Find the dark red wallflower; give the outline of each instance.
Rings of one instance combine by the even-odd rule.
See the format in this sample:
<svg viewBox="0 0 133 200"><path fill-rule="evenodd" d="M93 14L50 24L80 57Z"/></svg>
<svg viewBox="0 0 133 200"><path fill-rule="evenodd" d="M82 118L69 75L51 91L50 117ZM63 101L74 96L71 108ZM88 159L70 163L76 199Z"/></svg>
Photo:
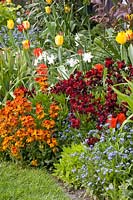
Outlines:
<svg viewBox="0 0 133 200"><path fill-rule="evenodd" d="M86 140L86 141L89 146L92 145L93 145L99 141L100 140L96 137L91 137Z"/></svg>
<svg viewBox="0 0 133 200"><path fill-rule="evenodd" d="M123 69L125 66L125 62L123 61L119 61L117 62L118 68L119 69Z"/></svg>
<svg viewBox="0 0 133 200"><path fill-rule="evenodd" d="M80 120L76 118L71 118L70 123L71 121L71 126L74 128L79 128L80 126Z"/></svg>
<svg viewBox="0 0 133 200"><path fill-rule="evenodd" d="M103 67L98 64L99 66L96 68L91 69L86 72L86 74L83 74L83 72L77 70L72 74L71 74L69 79L60 81L52 88L51 92L58 94L59 93L65 93L69 98L69 103L71 112L75 113L75 111L80 113L81 114L87 114L90 118L95 120L96 124L96 127L99 127L99 130L105 124L108 117L108 115L112 114L114 118L117 116L117 113L122 113L126 114L127 109L126 108L124 104L119 105L117 102L117 94L113 91L111 86L118 83L122 83L126 81L122 77L121 71L126 69L125 68L125 63L122 61L113 63L115 62L110 58L107 58L105 62L105 67L107 70L106 82L106 87L107 88L103 87L103 72L102 74ZM129 69L126 71L128 79L132 78L133 80L133 68L130 64L130 66L126 66ZM124 92L123 88L116 88ZM73 118L75 119L75 115ZM101 90L102 87L102 92Z"/></svg>
<svg viewBox="0 0 133 200"><path fill-rule="evenodd" d="M112 58L106 58L105 62L105 66L108 68L112 67L113 63L114 65L114 60L113 62Z"/></svg>

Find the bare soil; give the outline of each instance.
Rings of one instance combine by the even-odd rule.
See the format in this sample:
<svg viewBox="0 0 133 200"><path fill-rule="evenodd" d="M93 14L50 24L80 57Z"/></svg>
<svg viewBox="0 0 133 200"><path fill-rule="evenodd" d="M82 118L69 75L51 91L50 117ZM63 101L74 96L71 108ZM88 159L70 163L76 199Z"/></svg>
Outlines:
<svg viewBox="0 0 133 200"><path fill-rule="evenodd" d="M71 200L92 200L92 198L91 198L86 194L86 190L82 189L78 189L76 190L72 188L68 187L61 181L57 179L56 180L56 181L58 184L59 185L63 188L64 191Z"/></svg>

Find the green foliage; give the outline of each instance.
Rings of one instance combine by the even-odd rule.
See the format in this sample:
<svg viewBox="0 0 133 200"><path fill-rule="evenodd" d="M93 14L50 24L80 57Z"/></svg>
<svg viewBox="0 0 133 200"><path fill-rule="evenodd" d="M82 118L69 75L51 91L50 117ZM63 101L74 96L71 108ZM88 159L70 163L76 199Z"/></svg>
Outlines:
<svg viewBox="0 0 133 200"><path fill-rule="evenodd" d="M120 102L124 102L127 103L128 110L132 113L130 114L133 114L133 104L132 100L133 96L133 82L128 80L128 79L124 77L124 78L126 82L127 83L123 84L125 87L126 89L128 87L130 92L128 93L130 94L125 94L121 92L117 89L114 87L120 85L118 84L111 88L113 88L113 89L116 93L118 97L118 99Z"/></svg>
<svg viewBox="0 0 133 200"><path fill-rule="evenodd" d="M80 156L83 152L84 154L85 148L83 145L79 144L72 144L71 147L65 147L63 148L63 152L61 153L61 157L60 162L54 165L56 169L54 171L54 175L58 177L60 179L64 181L70 186L72 186L76 188L81 186L81 182L80 181L76 176L76 173L78 177L78 170L80 170L82 166L83 165L82 160L80 157ZM77 173L74 172L76 171Z"/></svg>
<svg viewBox="0 0 133 200"><path fill-rule="evenodd" d="M117 60L117 59L121 59L121 53L120 55L119 45L117 45L114 39L115 33L114 29L110 28L109 29L105 29L104 34L100 34L99 36L94 38L94 43L101 51L104 55L106 57L111 57Z"/></svg>
<svg viewBox="0 0 133 200"><path fill-rule="evenodd" d="M12 97L13 95L13 90L20 85L27 86L28 86L30 90L32 87L32 83L34 83L30 80L34 80L33 78L34 74L34 70L32 69L31 60L30 60L28 52L21 51L19 48L17 53L16 51L9 49L5 49L1 51L0 52L0 94L0 102L1 104L5 103L7 99Z"/></svg>
<svg viewBox="0 0 133 200"><path fill-rule="evenodd" d="M131 43L128 48L128 53L130 60L133 66L133 45Z"/></svg>
<svg viewBox="0 0 133 200"><path fill-rule="evenodd" d="M0 29L1 27L1 26L6 25L7 21L7 20L11 19L15 20L16 18L16 13L21 7L22 6L17 6L16 8L14 4L10 4L10 7L9 5L0 3Z"/></svg>

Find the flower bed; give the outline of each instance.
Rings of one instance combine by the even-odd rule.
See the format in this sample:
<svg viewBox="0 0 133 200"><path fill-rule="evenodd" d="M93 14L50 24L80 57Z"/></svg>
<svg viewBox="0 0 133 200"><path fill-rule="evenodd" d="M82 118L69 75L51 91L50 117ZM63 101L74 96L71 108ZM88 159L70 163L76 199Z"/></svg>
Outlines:
<svg viewBox="0 0 133 200"><path fill-rule="evenodd" d="M0 160L10 160L28 165L34 167L41 167L45 166L48 170L52 170L53 174L72 188L85 190L92 198L116 200L114 199L129 200L133 198L132 188L133 176L132 178L133 164L133 139L132 130L133 108L132 98L133 86L133 47L132 43L133 39L133 33L132 26L133 22L132 5L131 1L124 5L118 2L114 6L112 10L104 9L105 16L101 19L101 12L94 16L88 10L89 2L67 2L63 1L59 2L50 0L42 1L35 0L31 3L27 3L25 7L16 6L10 1L0 2L0 6L5 14L0 13L1 16L4 16L0 22L1 31L0 42L0 142ZM103 9L107 7L97 3ZM100 11L96 9L95 12Z"/></svg>

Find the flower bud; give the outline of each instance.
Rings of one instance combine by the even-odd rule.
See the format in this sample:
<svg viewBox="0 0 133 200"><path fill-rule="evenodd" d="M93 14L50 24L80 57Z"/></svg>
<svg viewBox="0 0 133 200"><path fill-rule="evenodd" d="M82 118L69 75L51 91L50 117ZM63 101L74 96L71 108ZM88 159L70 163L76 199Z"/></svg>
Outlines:
<svg viewBox="0 0 133 200"><path fill-rule="evenodd" d="M71 10L71 8L69 6L65 5L64 9L65 13L69 13Z"/></svg>
<svg viewBox="0 0 133 200"><path fill-rule="evenodd" d="M6 0L6 3L12 3L12 1L10 0Z"/></svg>
<svg viewBox="0 0 133 200"><path fill-rule="evenodd" d="M64 42L64 38L63 35L58 34L55 38L55 44L58 46L62 46Z"/></svg>
<svg viewBox="0 0 133 200"><path fill-rule="evenodd" d="M125 44L127 41L127 37L125 32L123 31L121 32L119 32L116 37L116 41L120 44Z"/></svg>
<svg viewBox="0 0 133 200"><path fill-rule="evenodd" d="M23 21L22 26L23 24L24 30L28 30L30 28L30 24L29 21Z"/></svg>
<svg viewBox="0 0 133 200"><path fill-rule="evenodd" d="M127 14L125 17L126 20L129 21L133 20L133 14Z"/></svg>
<svg viewBox="0 0 133 200"><path fill-rule="evenodd" d="M131 40L133 40L133 31L129 29L129 30L126 31L126 37L128 41Z"/></svg>
<svg viewBox="0 0 133 200"><path fill-rule="evenodd" d="M12 29L14 28L14 21L11 19L10 18L7 22L7 28L11 30Z"/></svg>
<svg viewBox="0 0 133 200"><path fill-rule="evenodd" d="M51 4L53 0L46 0L47 5L48 4Z"/></svg>
<svg viewBox="0 0 133 200"><path fill-rule="evenodd" d="M30 41L28 40L24 40L23 42L22 40L23 49L29 49L30 47Z"/></svg>
<svg viewBox="0 0 133 200"><path fill-rule="evenodd" d="M46 6L45 8L45 12L48 14L52 13L51 12L51 7L50 6Z"/></svg>

